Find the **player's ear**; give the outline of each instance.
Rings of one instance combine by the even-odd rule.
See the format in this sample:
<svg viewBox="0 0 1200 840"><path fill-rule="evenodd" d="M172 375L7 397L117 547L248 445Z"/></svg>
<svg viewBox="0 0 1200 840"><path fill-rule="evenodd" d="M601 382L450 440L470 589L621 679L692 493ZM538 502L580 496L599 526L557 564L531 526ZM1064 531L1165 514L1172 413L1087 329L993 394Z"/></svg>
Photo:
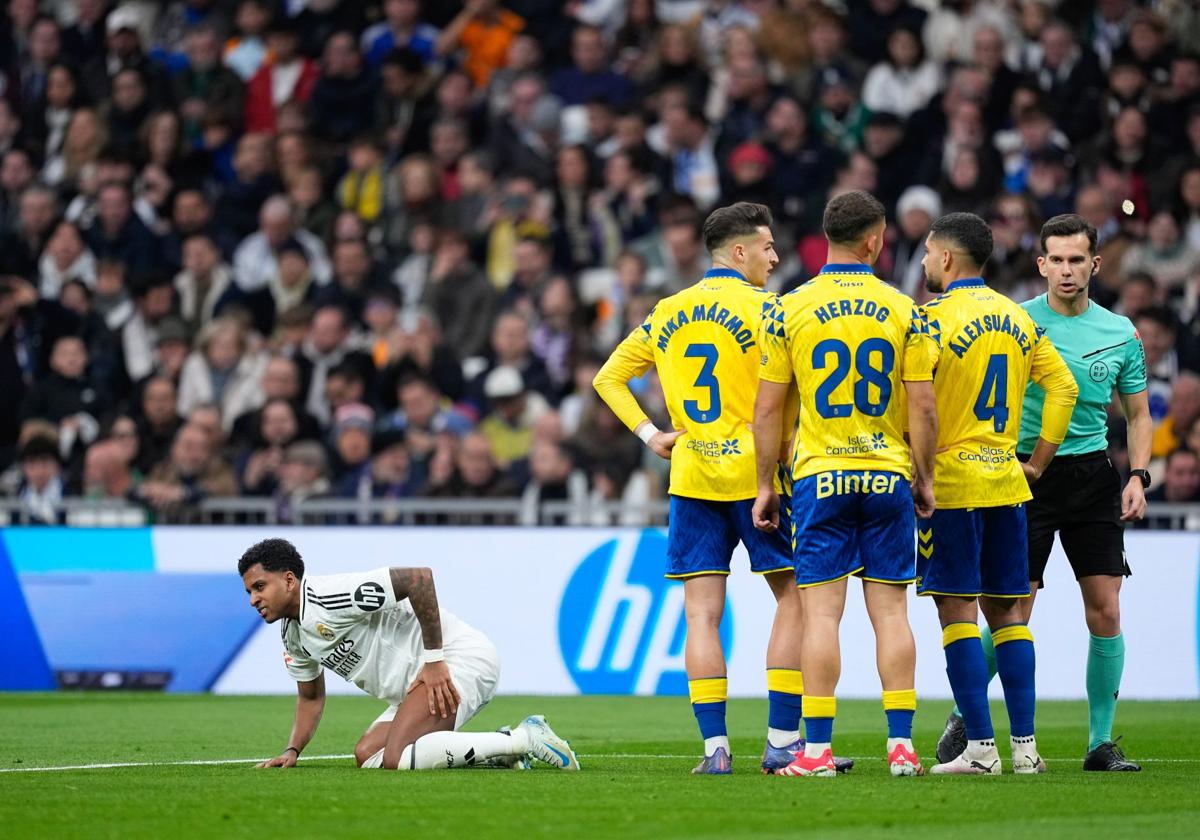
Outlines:
<svg viewBox="0 0 1200 840"><path fill-rule="evenodd" d="M1093 256L1092 264L1092 268L1091 275L1096 276L1100 269L1102 263L1102 259L1099 255Z"/></svg>

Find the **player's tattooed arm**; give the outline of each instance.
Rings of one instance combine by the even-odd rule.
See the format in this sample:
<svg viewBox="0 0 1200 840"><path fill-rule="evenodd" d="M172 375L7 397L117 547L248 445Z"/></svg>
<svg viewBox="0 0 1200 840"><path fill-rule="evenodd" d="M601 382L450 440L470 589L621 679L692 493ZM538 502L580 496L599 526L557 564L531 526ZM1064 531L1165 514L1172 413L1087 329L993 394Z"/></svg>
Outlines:
<svg viewBox="0 0 1200 840"><path fill-rule="evenodd" d="M438 602L431 569L426 567L406 568L393 567L389 570L396 600L402 600L407 598L422 629L423 642L426 650L442 649L442 632Z"/></svg>

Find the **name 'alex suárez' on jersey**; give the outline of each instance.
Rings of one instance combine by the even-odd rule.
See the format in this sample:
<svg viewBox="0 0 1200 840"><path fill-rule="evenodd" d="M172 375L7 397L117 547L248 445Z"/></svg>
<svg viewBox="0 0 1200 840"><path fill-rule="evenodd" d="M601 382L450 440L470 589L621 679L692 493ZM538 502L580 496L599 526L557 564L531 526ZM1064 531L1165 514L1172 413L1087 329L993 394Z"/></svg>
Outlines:
<svg viewBox="0 0 1200 840"><path fill-rule="evenodd" d="M982 278L951 282L945 293L924 305L923 311L933 342L927 345L931 352L939 423L938 446L934 476L935 496L941 508L989 507L1016 504L1030 499L1029 488L1015 453L1026 381L1057 381L1070 376L1058 354L1029 314L1014 302L986 286Z"/></svg>

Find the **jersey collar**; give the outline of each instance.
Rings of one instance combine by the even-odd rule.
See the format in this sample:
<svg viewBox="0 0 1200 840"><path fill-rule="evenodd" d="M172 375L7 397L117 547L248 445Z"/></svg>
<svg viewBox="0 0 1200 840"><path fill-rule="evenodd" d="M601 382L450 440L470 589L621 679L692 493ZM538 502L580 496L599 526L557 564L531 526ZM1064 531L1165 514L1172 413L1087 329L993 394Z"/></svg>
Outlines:
<svg viewBox="0 0 1200 840"><path fill-rule="evenodd" d="M722 278L737 279L744 283L749 283L746 277L736 270L725 268L720 268L714 267L705 272L702 279L711 279Z"/></svg>
<svg viewBox="0 0 1200 840"><path fill-rule="evenodd" d="M957 280L948 285L945 290L947 292L960 288L977 288L986 286L985 281L980 277L975 278L966 278Z"/></svg>
<svg viewBox="0 0 1200 840"><path fill-rule="evenodd" d="M824 274L874 274L871 266L860 263L848 263L844 264L834 263L823 265L819 273Z"/></svg>

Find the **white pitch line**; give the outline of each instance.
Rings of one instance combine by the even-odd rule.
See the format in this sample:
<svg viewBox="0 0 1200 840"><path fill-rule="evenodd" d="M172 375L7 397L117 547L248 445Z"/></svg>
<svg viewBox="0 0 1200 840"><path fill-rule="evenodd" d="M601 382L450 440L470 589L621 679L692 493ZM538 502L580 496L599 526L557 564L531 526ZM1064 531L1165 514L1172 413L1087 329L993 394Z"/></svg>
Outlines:
<svg viewBox="0 0 1200 840"><path fill-rule="evenodd" d="M259 758L169 761L130 762L95 763L89 764L36 767L16 767L0 768L0 773L29 772L45 772L79 770L177 766L208 766L242 764L256 764L267 759ZM316 760L353 759L353 754L340 755L329 755L301 756L300 761Z"/></svg>
<svg viewBox="0 0 1200 840"><path fill-rule="evenodd" d="M252 758L168 761L118 762L36 767L14 767L0 768L0 773L37 772L49 772L83 770L184 766L211 766L245 764L255 764L267 759L259 757ZM694 754L584 754L584 758L610 759L671 760L694 759ZM1178 763L1189 764L1200 763L1200 759L1139 758L1138 763ZM323 755L301 756L300 761L354 759L354 754ZM855 761L870 761L882 758L878 755L870 756L848 756ZM1048 763L1075 763L1078 759L1043 759Z"/></svg>

